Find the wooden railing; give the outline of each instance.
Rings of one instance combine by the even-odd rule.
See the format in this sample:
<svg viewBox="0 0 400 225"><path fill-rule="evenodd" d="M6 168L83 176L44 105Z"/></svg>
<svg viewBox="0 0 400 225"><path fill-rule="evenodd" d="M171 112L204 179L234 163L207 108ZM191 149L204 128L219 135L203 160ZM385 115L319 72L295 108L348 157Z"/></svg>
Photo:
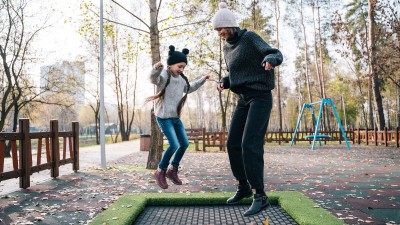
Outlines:
<svg viewBox="0 0 400 225"><path fill-rule="evenodd" d="M400 147L400 130L399 128L389 131L385 128L383 131L373 130L353 130L345 131L346 137L349 143L358 144L364 143L367 145L380 145ZM228 133L223 128L223 131L215 132L206 131L205 127L204 128L188 129L186 130L189 140L193 140L195 144L195 149L199 151L199 143L203 144L202 150L206 151L207 147L218 147L222 151L226 151L226 142ZM265 143L272 143L274 142L280 145L283 143L291 143L295 131L268 131L265 136ZM328 142L337 142L340 144L345 141L341 131L320 131L319 135L329 135L331 138L320 140L325 144ZM298 131L295 138L294 143L301 142L309 142L311 145L312 139L310 138L306 138L306 136L313 135L314 131Z"/></svg>
<svg viewBox="0 0 400 225"><path fill-rule="evenodd" d="M68 132L58 132L58 120L50 120L50 132L40 132L30 133L29 128L29 119L19 119L19 131L14 133L0 133L0 182L6 180L20 177L20 188L26 188L30 187L30 177L33 173L45 170L51 170L51 177L55 178L59 176L59 166L71 163L74 171L79 171L79 122L72 122L72 131ZM11 159L12 163L5 170L5 155L7 146L11 146ZM35 165L33 165L33 156L32 145L35 145L37 152ZM45 151L45 158L46 162L42 164L42 150L44 145ZM62 156L60 156L60 151L62 151ZM62 145L62 149L60 147L60 142ZM67 159L67 151L69 155Z"/></svg>
<svg viewBox="0 0 400 225"><path fill-rule="evenodd" d="M289 143L293 140L294 131L270 131L266 133L265 140L268 143L277 142L279 145L283 142L284 143ZM331 137L328 139L320 140L326 143L332 141L339 142L340 144L344 141L345 141L343 136L341 132L339 131L322 131L318 133L320 134L318 135L327 135ZM295 138L294 143L295 144L298 142L309 142L311 145L312 139L308 138L306 138L307 136L314 135L314 131L298 131ZM346 135L346 139L347 138L349 142L353 142L354 136L354 135L353 131L345 131Z"/></svg>
<svg viewBox="0 0 400 225"><path fill-rule="evenodd" d="M357 129L359 130L354 131L354 141L353 143L361 144L362 143L366 143L364 144L369 145L371 144L376 146L379 144L387 146L394 146L398 147L400 146L400 142L399 138L400 132L398 127L397 129L388 131L386 127L385 127L383 131L379 131L375 129L373 130L363 130Z"/></svg>

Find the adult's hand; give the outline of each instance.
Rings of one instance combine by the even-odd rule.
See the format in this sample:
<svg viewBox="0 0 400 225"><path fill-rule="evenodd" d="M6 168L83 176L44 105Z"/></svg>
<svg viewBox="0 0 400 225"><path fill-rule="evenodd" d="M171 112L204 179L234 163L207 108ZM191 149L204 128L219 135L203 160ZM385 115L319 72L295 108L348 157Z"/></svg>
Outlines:
<svg viewBox="0 0 400 225"><path fill-rule="evenodd" d="M265 61L264 67L266 71L268 71L274 68L272 66L270 63L266 62Z"/></svg>
<svg viewBox="0 0 400 225"><path fill-rule="evenodd" d="M224 89L223 83L221 82L217 84L217 88L219 92L222 92Z"/></svg>

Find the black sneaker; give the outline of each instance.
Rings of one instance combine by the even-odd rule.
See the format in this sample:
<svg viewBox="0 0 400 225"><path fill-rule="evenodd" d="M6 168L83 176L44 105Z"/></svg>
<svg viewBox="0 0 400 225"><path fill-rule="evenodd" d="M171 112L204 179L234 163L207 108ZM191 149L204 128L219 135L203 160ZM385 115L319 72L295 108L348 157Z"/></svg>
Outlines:
<svg viewBox="0 0 400 225"><path fill-rule="evenodd" d="M250 197L254 194L253 193L249 185L247 184L245 185L238 185L237 191L235 195L231 197L227 200L227 204L235 204L239 203L242 199Z"/></svg>
<svg viewBox="0 0 400 225"><path fill-rule="evenodd" d="M270 205L267 196L262 194L255 194L254 197L252 205L250 207L244 214L245 217L255 215L259 213L263 210L268 208Z"/></svg>

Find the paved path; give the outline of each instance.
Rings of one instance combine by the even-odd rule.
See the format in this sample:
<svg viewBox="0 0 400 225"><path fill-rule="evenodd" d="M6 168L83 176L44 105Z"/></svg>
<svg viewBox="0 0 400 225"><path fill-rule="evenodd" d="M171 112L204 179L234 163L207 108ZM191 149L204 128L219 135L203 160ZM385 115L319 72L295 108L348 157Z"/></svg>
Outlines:
<svg viewBox="0 0 400 225"><path fill-rule="evenodd" d="M140 144L139 139L132 141L113 144L108 144L105 146L106 156L106 161L108 162L116 160L124 157L135 152L138 152ZM92 146L80 148L80 170L82 171L88 168L95 167L101 167L101 151L100 146ZM19 178L16 178L0 182L0 195L3 195L19 190ZM31 178L31 186L47 181L52 179L49 170L32 174ZM73 172L71 163L60 167L60 176ZM11 158L7 158L5 164L5 171L9 171L11 167ZM45 155L43 153L42 162L45 162ZM35 159L35 155L33 158Z"/></svg>
<svg viewBox="0 0 400 225"><path fill-rule="evenodd" d="M155 183L152 175L153 171L145 170L148 153L138 151L138 142L129 142L115 149L119 151L124 151L128 154L117 160L107 163L111 168L104 170L97 169L99 161L91 160L96 166L35 185L26 190L19 190L0 197L0 217L4 224L21 224L25 223L44 224L85 224L89 221L124 193L155 192L235 192L235 182L231 174L227 154L223 152L188 152L183 158L180 175L184 182L182 186L170 185L169 189L161 190ZM396 148L374 147L353 145L349 152L344 145L329 145L318 147L312 152L309 145L304 146L266 146L265 157L265 176L266 190L270 191L279 190L294 190L302 192L337 217L342 219L349 224L400 224L400 150ZM95 158L96 154L90 157L88 154L82 158Z"/></svg>

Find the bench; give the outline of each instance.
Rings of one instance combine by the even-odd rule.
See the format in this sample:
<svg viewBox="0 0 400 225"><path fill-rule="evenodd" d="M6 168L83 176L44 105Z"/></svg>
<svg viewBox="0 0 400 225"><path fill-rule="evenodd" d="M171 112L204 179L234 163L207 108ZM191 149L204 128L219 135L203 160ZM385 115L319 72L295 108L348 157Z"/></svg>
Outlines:
<svg viewBox="0 0 400 225"><path fill-rule="evenodd" d="M204 140L205 128L195 128L193 129L185 129L187 136L189 141L193 141L195 145L195 150L197 151L201 150L199 148L199 140ZM203 145L203 151L205 151L204 144Z"/></svg>
<svg viewBox="0 0 400 225"><path fill-rule="evenodd" d="M195 145L195 151L200 151L199 144L200 140L202 143L202 151L206 151L207 146L208 147L218 147L220 151L226 151L226 147L227 133L225 129L222 130L224 131L216 132L214 131L210 132L206 132L205 128L191 128L189 129L185 129L187 136L189 141L193 141ZM166 140L165 137L164 135L164 140Z"/></svg>
<svg viewBox="0 0 400 225"><path fill-rule="evenodd" d="M224 128L222 131L216 132L205 132L204 138L203 141L203 151L205 151L205 148L208 147L218 147L220 151L226 151L226 147L227 133Z"/></svg>

